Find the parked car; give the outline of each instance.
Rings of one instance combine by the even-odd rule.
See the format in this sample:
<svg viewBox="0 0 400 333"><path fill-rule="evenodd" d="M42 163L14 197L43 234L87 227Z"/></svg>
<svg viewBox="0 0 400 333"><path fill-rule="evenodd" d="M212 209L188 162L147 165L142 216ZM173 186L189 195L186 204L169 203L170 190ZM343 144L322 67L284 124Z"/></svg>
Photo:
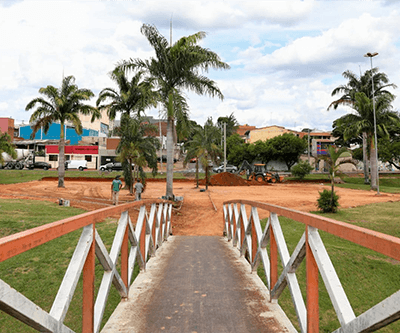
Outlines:
<svg viewBox="0 0 400 333"><path fill-rule="evenodd" d="M49 163L45 162L35 162L27 165L27 168L30 170L32 170L36 168L39 169L47 170L51 168L51 165Z"/></svg>
<svg viewBox="0 0 400 333"><path fill-rule="evenodd" d="M167 155L162 155L162 162L167 162ZM177 159L175 158L173 158L173 162L176 163L177 161ZM160 157L157 157L157 161L160 162Z"/></svg>
<svg viewBox="0 0 400 333"><path fill-rule="evenodd" d="M228 165L227 163L226 168L226 172L229 172L234 173L238 171L237 167L233 165ZM213 172L218 173L224 172L224 166L223 164L218 167L214 168L213 167Z"/></svg>
<svg viewBox="0 0 400 333"><path fill-rule="evenodd" d="M85 160L67 160L65 163L65 170L72 169L78 169L81 171L83 171L85 169L87 169L87 161Z"/></svg>
<svg viewBox="0 0 400 333"><path fill-rule="evenodd" d="M99 169L101 171L119 171L123 169L122 167L122 163L120 162L110 162L100 166ZM132 164L132 167L136 166L134 165L136 164Z"/></svg>
<svg viewBox="0 0 400 333"><path fill-rule="evenodd" d="M122 163L118 162L110 162L100 166L99 170L102 171L117 171L122 170Z"/></svg>

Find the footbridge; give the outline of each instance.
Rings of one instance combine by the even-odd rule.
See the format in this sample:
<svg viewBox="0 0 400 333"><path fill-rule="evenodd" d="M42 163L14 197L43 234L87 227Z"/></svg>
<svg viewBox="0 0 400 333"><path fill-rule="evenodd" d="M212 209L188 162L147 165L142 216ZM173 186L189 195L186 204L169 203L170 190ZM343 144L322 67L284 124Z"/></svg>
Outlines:
<svg viewBox="0 0 400 333"><path fill-rule="evenodd" d="M49 332L238 332L320 332L320 314L319 302L321 287L325 288L334 309L331 315L337 317L338 326L333 332L373 332L400 319L400 289L360 314L353 309L329 256L320 233L327 233L382 254L393 260L400 261L400 239L330 219L264 203L241 200L225 202L221 208L225 234L220 236L171 236L174 208L173 203L160 200L146 200L106 208L62 220L0 239L0 261L13 260L43 244L56 241L65 235L80 230L80 236L53 303L47 308L29 299L6 282L0 279L0 311L25 324L30 331ZM73 298L79 288L82 288L81 324L73 329L66 319ZM300 239L294 244L285 241L281 219L296 221L296 228L302 229ZM107 218L117 216L119 220L112 242L107 245L98 229L101 224L108 223ZM111 288L118 292L121 301L104 324ZM280 299L287 288L292 300L293 314L285 313L280 306ZM300 281L297 273L305 266L306 281ZM259 216L269 216L261 221Z"/></svg>

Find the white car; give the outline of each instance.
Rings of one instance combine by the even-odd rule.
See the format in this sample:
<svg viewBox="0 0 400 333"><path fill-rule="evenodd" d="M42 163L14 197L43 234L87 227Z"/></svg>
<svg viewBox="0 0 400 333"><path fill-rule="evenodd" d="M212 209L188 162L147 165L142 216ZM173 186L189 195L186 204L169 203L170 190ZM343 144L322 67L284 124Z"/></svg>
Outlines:
<svg viewBox="0 0 400 333"><path fill-rule="evenodd" d="M227 163L226 168L226 172L234 173L238 170L236 166L232 165L228 165ZM218 167L214 168L213 167L213 172L218 173L224 172L224 166L223 164Z"/></svg>
<svg viewBox="0 0 400 333"><path fill-rule="evenodd" d="M65 170L72 169L78 169L81 171L87 169L87 161L85 160L67 160L65 163Z"/></svg>

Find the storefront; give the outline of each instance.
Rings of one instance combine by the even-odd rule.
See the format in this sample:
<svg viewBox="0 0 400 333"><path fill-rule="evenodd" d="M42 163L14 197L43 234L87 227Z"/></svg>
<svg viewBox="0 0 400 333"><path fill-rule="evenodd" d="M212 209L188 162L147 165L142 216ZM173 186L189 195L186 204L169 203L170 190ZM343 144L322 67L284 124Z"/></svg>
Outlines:
<svg viewBox="0 0 400 333"><path fill-rule="evenodd" d="M65 160L86 160L87 162L88 169L98 169L99 165L99 147L92 145L90 146L65 146ZM57 168L59 163L59 150L58 145L45 145L46 155L46 161L52 165L52 168Z"/></svg>

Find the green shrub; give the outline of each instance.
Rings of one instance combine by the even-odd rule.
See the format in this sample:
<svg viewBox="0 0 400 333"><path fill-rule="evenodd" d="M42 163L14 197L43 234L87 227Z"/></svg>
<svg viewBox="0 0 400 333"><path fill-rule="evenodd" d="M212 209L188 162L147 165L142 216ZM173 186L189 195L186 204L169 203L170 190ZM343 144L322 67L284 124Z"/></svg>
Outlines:
<svg viewBox="0 0 400 333"><path fill-rule="evenodd" d="M302 179L307 175L313 170L313 167L306 161L300 161L299 163L293 166L292 167L290 170L293 176L297 178Z"/></svg>
<svg viewBox="0 0 400 333"><path fill-rule="evenodd" d="M339 197L334 191L333 194L333 199L332 196L332 191L330 191L325 189L321 192L319 192L320 196L317 200L317 205L319 210L320 210L324 213L336 213L338 209L339 205Z"/></svg>

